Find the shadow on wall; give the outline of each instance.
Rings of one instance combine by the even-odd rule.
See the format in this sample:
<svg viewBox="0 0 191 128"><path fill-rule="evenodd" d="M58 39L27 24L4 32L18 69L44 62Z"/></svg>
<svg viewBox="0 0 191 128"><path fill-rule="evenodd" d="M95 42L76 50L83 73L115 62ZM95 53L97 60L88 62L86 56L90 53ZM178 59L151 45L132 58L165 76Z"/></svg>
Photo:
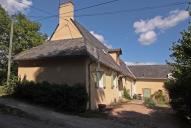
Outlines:
<svg viewBox="0 0 191 128"><path fill-rule="evenodd" d="M131 111L124 111L116 112L112 119L114 119L124 124L129 126L130 127L135 126L133 127L140 128L182 128L190 128L190 125L188 124L183 120L182 120L179 118L177 116L170 108L166 108L156 107L151 113L147 114L143 114L139 112Z"/></svg>
<svg viewBox="0 0 191 128"><path fill-rule="evenodd" d="M29 61L23 62L19 64L20 69L19 70L19 74L23 80L24 75L25 75L27 80L31 80L37 82L41 82L45 81L50 83L61 84L69 84L67 85L81 84L85 85L86 76L85 73L85 58L78 58L74 59L65 59L59 60L61 59L47 60Z"/></svg>
<svg viewBox="0 0 191 128"><path fill-rule="evenodd" d="M85 85L85 77L86 79L85 72L85 60L86 59L82 58L74 59L65 59L61 61L57 60L53 60L55 61L41 63L41 68L35 73L36 81L40 82L44 81L48 81L49 83L64 84L72 85L77 84L81 84Z"/></svg>

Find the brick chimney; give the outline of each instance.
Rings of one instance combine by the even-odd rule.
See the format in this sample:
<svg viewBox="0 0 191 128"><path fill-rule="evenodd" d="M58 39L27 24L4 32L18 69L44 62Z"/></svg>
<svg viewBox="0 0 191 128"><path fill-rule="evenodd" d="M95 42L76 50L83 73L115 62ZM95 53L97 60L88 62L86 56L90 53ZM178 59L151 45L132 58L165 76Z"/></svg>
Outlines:
<svg viewBox="0 0 191 128"><path fill-rule="evenodd" d="M60 2L59 13L59 23L60 25L65 21L63 20L74 19L74 5L72 0L63 0L65 1L62 0L61 4Z"/></svg>

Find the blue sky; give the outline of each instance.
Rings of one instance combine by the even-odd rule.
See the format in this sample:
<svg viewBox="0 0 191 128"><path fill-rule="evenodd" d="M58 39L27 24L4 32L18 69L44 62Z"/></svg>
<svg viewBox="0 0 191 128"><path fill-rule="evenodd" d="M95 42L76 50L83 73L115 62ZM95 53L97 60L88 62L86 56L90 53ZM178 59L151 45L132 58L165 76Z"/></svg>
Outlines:
<svg viewBox="0 0 191 128"><path fill-rule="evenodd" d="M169 7L150 10L145 10L134 12L128 13L124 13L112 15L97 16L87 17L79 17L75 19L90 31L94 32L102 40L113 48L122 48L123 52L122 59L128 62L154 63L159 64L164 64L165 60L169 60L170 48L173 42L177 41L180 37L180 32L188 27L188 20L189 20L187 16L184 17L181 11L186 9L188 5L184 4L184 5L173 6ZM125 9L133 9L145 7L150 6L154 6L163 5L176 2L182 2L187 0L137 0L120 0L113 3L77 12L76 11L76 15L96 13L101 12L122 10ZM32 6L46 10L51 13L45 13L37 11L34 9L29 7L25 13L29 16L46 16L51 15L58 14L58 0L32 0ZM40 21L42 28L42 32L46 33L50 36L55 28L58 22L58 18L49 19ZM76 9L85 7L91 5L104 2L110 0L74 0L75 6ZM10 8L6 10L14 9ZM156 16L162 16L157 18ZM137 25L135 26L136 21ZM26 0L22 0L26 2Z"/></svg>

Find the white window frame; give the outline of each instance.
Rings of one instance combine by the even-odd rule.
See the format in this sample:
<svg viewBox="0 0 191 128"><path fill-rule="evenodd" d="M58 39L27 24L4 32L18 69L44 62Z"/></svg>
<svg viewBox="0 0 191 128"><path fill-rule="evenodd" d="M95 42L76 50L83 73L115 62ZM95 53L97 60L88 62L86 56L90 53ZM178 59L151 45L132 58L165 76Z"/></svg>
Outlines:
<svg viewBox="0 0 191 128"><path fill-rule="evenodd" d="M112 87L113 87L117 88L118 86L118 80L117 73L113 72L112 72Z"/></svg>
<svg viewBox="0 0 191 128"><path fill-rule="evenodd" d="M104 88L105 87L104 84L104 73L98 72L97 71L96 77L97 81L96 84L97 82L97 87L100 88Z"/></svg>

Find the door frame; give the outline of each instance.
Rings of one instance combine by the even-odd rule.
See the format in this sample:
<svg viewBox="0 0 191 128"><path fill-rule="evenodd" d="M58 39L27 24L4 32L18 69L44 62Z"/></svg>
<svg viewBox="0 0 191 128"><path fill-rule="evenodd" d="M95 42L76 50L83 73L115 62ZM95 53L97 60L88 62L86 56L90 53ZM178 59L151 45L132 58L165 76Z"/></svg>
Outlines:
<svg viewBox="0 0 191 128"><path fill-rule="evenodd" d="M149 91L151 97L151 88L142 88L143 94L143 98L151 98L149 97L144 97L144 90L146 89L150 90Z"/></svg>

